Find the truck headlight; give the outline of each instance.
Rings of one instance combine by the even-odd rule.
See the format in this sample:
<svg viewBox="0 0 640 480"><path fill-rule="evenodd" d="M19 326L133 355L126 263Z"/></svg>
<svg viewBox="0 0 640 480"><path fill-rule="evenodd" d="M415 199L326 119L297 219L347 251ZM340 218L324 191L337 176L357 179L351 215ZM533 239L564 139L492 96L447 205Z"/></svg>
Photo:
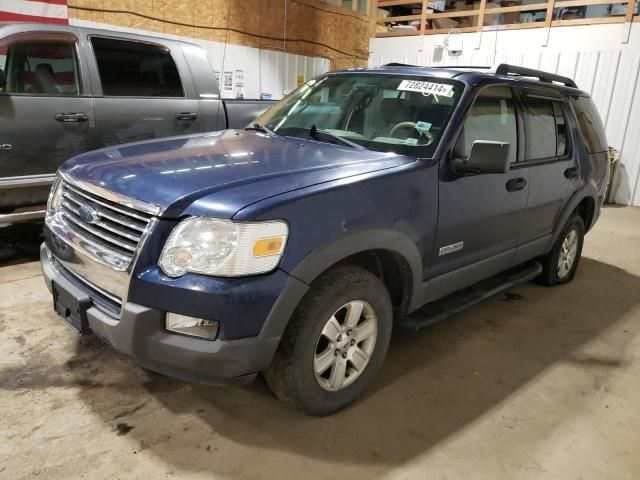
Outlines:
<svg viewBox="0 0 640 480"><path fill-rule="evenodd" d="M179 277L188 272L217 276L228 277L244 276L269 272L276 267L283 253L288 234L288 225L282 221L244 222L235 222L228 220L205 217L192 217L181 222L174 228L165 245L160 258L159 265L165 274L172 277Z"/></svg>

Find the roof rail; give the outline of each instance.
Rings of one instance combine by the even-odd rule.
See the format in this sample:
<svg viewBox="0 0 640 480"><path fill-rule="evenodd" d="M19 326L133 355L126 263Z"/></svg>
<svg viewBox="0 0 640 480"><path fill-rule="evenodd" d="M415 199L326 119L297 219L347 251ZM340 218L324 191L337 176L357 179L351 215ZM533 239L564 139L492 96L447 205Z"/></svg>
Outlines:
<svg viewBox="0 0 640 480"><path fill-rule="evenodd" d="M437 66L430 66L429 68L455 69L462 69L469 70L467 69L476 70L488 70L492 68L491 66L487 66L467 65L439 65Z"/></svg>
<svg viewBox="0 0 640 480"><path fill-rule="evenodd" d="M414 67L418 68L420 66L416 65L406 64L393 62L391 63L389 63L381 65L383 67Z"/></svg>
<svg viewBox="0 0 640 480"><path fill-rule="evenodd" d="M475 69L488 70L494 67L488 66L482 66L460 65L435 65L423 66L407 64L393 62L386 64L380 66L385 67L404 67L427 68L450 69Z"/></svg>
<svg viewBox="0 0 640 480"><path fill-rule="evenodd" d="M555 74L534 69L512 65L503 63L497 66L494 72L499 75L508 75L512 74L517 75L537 78L542 82L550 83L557 82L573 88L577 88L575 81L569 78Z"/></svg>

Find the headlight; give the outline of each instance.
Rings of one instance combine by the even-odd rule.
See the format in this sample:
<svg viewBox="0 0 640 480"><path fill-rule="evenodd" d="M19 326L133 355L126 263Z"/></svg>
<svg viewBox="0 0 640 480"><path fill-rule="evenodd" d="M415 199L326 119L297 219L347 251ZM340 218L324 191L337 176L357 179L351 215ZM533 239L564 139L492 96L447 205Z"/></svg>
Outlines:
<svg viewBox="0 0 640 480"><path fill-rule="evenodd" d="M285 247L288 233L287 223L280 221L269 221L250 223L203 217L194 217L183 221L172 231L161 254L159 265L166 274L172 277L179 277L188 272L227 277L244 276L269 272L277 266Z"/></svg>

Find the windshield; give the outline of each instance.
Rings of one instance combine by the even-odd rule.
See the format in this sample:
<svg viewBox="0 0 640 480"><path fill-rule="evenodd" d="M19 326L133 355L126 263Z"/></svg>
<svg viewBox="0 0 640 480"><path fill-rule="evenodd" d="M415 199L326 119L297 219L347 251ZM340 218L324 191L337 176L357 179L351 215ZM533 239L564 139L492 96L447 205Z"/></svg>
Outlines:
<svg viewBox="0 0 640 480"><path fill-rule="evenodd" d="M427 157L433 154L463 88L462 84L447 79L350 73L338 75L329 75L311 80L285 98L258 118L256 122L278 134L339 144L348 146L348 142L339 142L343 139L371 150L388 151L419 157Z"/></svg>

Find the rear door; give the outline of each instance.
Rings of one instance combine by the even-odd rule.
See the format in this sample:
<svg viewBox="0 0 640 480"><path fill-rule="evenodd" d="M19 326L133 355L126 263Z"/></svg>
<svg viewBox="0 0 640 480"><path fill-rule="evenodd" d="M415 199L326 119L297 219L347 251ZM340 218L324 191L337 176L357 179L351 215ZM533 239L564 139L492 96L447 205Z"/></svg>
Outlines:
<svg viewBox="0 0 640 480"><path fill-rule="evenodd" d="M577 190L580 177L572 143L569 135L568 106L563 97L556 90L536 88L523 88L522 95L525 136L524 145L524 160L521 167L529 170L530 186L527 208L520 237L521 248L518 255L518 260L525 260L542 253L547 245L558 218L573 192Z"/></svg>
<svg viewBox="0 0 640 480"><path fill-rule="evenodd" d="M0 177L23 177L55 173L59 165L68 158L93 148L94 144L93 130L94 114L88 79L80 53L78 38L74 33L64 32L33 31L10 35L0 41L0 67L5 72L6 84L0 91Z"/></svg>
<svg viewBox="0 0 640 480"><path fill-rule="evenodd" d="M96 86L95 106L98 141L102 147L129 142L198 132L202 131L198 103L182 51L176 46L172 48L162 44L143 41L136 39L115 38L89 34L88 47L91 52L89 62L92 69L92 80Z"/></svg>
<svg viewBox="0 0 640 480"><path fill-rule="evenodd" d="M513 262L527 199L529 178L527 169L511 169L507 174L454 175L448 163L442 167L439 185L438 226L430 273L432 277L429 300L433 300L451 292L472 284L510 267ZM468 112L448 162L455 158L467 158L474 140L482 140L508 142L510 146L509 155L512 167L516 164L521 153L518 140L520 127L516 98L513 89L506 85L492 85L480 90Z"/></svg>

